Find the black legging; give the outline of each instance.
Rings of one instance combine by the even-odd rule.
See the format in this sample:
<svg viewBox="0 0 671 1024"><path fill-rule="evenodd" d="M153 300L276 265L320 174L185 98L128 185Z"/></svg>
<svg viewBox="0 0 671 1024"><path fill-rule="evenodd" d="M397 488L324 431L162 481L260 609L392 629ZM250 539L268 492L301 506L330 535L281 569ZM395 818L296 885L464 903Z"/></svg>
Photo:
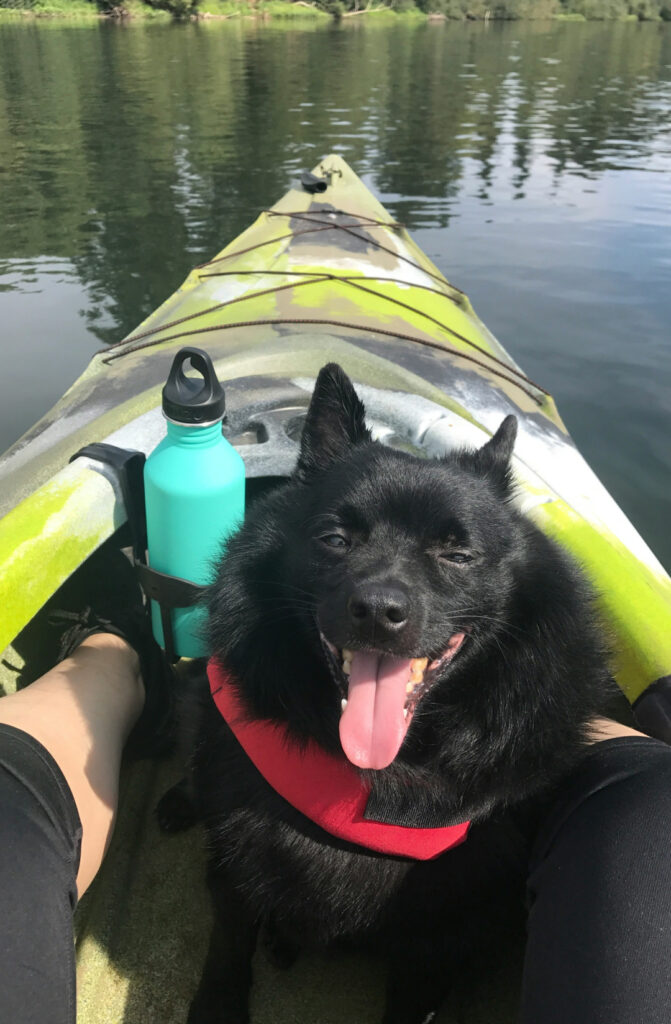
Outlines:
<svg viewBox="0 0 671 1024"><path fill-rule="evenodd" d="M565 783L536 837L527 884L530 903L521 1018L524 1024L667 1024L671 1019L671 746L643 737L626 737L596 743L579 768Z"/></svg>
<svg viewBox="0 0 671 1024"><path fill-rule="evenodd" d="M579 768L565 781L538 829L531 854L528 881L530 907L521 1014L522 1024L667 1024L671 1017L671 748L647 738L628 737L601 742L590 749ZM73 1024L75 1017L75 984L72 928L81 828L74 801L60 770L46 750L30 736L12 727L0 725L0 1004L2 1020L16 1024Z"/></svg>
<svg viewBox="0 0 671 1024"><path fill-rule="evenodd" d="M0 724L0 1020L9 1024L72 1024L75 1020L75 965L72 916L77 901L76 878L80 857L81 824L72 793L56 762L44 747L31 736L11 726Z"/></svg>

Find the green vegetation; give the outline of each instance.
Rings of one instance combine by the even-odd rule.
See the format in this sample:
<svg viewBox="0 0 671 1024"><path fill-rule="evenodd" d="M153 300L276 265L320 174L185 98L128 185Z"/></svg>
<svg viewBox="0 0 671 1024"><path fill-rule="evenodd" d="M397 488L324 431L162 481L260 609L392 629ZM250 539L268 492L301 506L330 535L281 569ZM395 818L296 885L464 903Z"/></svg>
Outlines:
<svg viewBox="0 0 671 1024"><path fill-rule="evenodd" d="M66 17L78 19L83 18L96 18L101 15L97 5L88 0L0 0L0 14L30 14L47 17L51 16Z"/></svg>
<svg viewBox="0 0 671 1024"><path fill-rule="evenodd" d="M556 19L573 21L610 20L671 21L671 0L0 0L0 14L93 18L103 16L120 19L137 18L177 19L250 17L263 19L318 18L329 15L337 19L386 13L418 17L429 16L454 20L539 20Z"/></svg>
<svg viewBox="0 0 671 1024"><path fill-rule="evenodd" d="M671 0L415 0L417 8L427 13L439 13L450 19L499 20L537 20L557 18L564 20L671 20ZM414 0L392 0L392 5L398 3L406 5Z"/></svg>
<svg viewBox="0 0 671 1024"><path fill-rule="evenodd" d="M200 18L267 17L275 19L292 18L324 18L328 13L324 8L306 0L258 0L254 4L247 0L202 0L196 6L196 16Z"/></svg>

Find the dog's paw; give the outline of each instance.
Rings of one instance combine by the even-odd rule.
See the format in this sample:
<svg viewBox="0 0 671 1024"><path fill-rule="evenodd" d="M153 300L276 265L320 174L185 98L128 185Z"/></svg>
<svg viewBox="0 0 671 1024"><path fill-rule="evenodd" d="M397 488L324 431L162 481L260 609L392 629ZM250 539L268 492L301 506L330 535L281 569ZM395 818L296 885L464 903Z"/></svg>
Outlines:
<svg viewBox="0 0 671 1024"><path fill-rule="evenodd" d="M158 823L161 830L168 833L175 833L186 830L194 825L197 819L195 808L187 790L186 781L182 780L165 793L156 807L156 814Z"/></svg>

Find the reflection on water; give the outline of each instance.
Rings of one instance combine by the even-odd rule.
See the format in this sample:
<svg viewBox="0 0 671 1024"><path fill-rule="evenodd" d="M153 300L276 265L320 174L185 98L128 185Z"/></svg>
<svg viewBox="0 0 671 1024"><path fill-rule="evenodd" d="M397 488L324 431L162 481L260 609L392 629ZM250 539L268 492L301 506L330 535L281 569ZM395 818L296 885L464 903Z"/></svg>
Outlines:
<svg viewBox="0 0 671 1024"><path fill-rule="evenodd" d="M4 353L16 347L38 375L47 355L50 379L31 405L3 393L0 447L31 423L84 364L84 354L129 332L179 284L189 267L215 252L288 187L296 173L333 149L342 153L445 272L471 295L480 314L530 374L551 388L577 441L606 483L669 566L671 366L667 341L671 310L671 133L671 26L623 24L363 24L305 29L245 24L63 26L58 24L0 25L0 289L4 312L0 325Z"/></svg>

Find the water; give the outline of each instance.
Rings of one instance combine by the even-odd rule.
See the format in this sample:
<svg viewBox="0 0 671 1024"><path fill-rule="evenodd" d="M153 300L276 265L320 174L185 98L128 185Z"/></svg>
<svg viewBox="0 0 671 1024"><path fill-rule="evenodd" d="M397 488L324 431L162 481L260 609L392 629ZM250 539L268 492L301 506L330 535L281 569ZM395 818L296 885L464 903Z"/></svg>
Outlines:
<svg viewBox="0 0 671 1024"><path fill-rule="evenodd" d="M298 172L334 149L347 159L454 283L467 290L478 312L530 376L550 389L580 449L665 564L671 569L671 25L523 23L515 24L403 24L368 16L343 24L301 28L270 24L128 25L0 24L0 450L32 424L80 373L92 352L129 332L179 284L190 267L213 253L284 192Z"/></svg>

